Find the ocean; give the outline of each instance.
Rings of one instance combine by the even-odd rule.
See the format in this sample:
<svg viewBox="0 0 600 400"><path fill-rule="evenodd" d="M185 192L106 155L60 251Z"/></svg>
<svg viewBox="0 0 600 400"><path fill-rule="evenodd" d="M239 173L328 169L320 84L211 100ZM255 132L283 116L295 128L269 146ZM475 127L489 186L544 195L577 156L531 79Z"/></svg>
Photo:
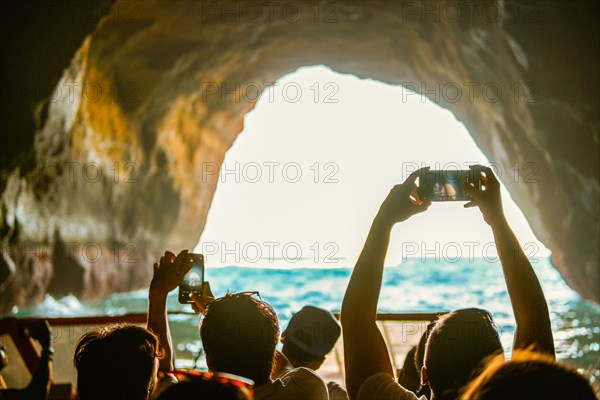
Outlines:
<svg viewBox="0 0 600 400"><path fill-rule="evenodd" d="M379 312L437 312L469 307L478 307L490 310L496 322L506 353L511 349L515 323L500 264L483 259L461 260L453 263L413 258L398 266L386 267L379 303ZM207 268L205 275L215 295L220 296L230 291L258 291L262 299L269 302L279 315L281 326L285 326L294 312L309 304L339 312L352 268L265 268L230 266L217 268ZM532 264L540 280L549 306L558 358L591 375L593 381L600 382L600 306L583 300L565 284L548 259L532 259ZM147 311L147 289L134 292L117 294L100 301L80 302L72 295L59 300L48 296L44 302L34 307L14 311L15 316L44 316L51 317L103 315L118 315ZM202 359L197 327L198 317L191 313L191 307L178 304L176 290L169 295L168 310L187 311L191 314L178 314L170 316L170 325L179 366L191 366L193 358Z"/></svg>

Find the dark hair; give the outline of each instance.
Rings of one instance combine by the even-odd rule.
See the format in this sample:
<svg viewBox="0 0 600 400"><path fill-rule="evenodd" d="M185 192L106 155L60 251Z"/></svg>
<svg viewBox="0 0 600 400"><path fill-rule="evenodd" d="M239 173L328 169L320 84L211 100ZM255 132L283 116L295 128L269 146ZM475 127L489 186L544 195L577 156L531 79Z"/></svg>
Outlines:
<svg viewBox="0 0 600 400"><path fill-rule="evenodd" d="M545 354L537 353L530 350L518 350L513 353L511 360L507 361L500 357L496 357L489 362L484 370L465 390L461 399L466 400L502 400L506 399L517 400L543 399L548 400L576 399L581 400L595 400L596 396L587 380L573 369L563 364L557 363L554 358Z"/></svg>
<svg viewBox="0 0 600 400"><path fill-rule="evenodd" d="M211 380L198 377L181 382L175 384L165 389L157 398L157 400L192 400L207 399L230 400L249 400L250 398L243 388L224 384L213 379Z"/></svg>
<svg viewBox="0 0 600 400"><path fill-rule="evenodd" d="M158 338L155 334L144 328L129 324L117 324L95 329L82 336L77 345L74 355L74 363L77 370L77 386L80 400L103 400L107 399L130 400L144 395L147 391L154 371L155 359L162 356Z"/></svg>
<svg viewBox="0 0 600 400"><path fill-rule="evenodd" d="M424 363L426 369L430 388L437 399L457 399L459 389L467 383L472 375L476 373L484 360L488 357L502 352L502 347L490 313L484 310L471 308L458 310L441 316L432 329L427 340Z"/></svg>
<svg viewBox="0 0 600 400"><path fill-rule="evenodd" d="M420 371L417 371L414 360L417 347L413 346L406 354L404 362L397 379L398 383L404 387L404 388L416 393L420 386Z"/></svg>
<svg viewBox="0 0 600 400"><path fill-rule="evenodd" d="M249 295L235 295L229 294L214 301L207 306L206 313L200 329L200 333L209 368L215 372L223 372L237 375L254 380L256 387L267 382L270 376L275 352L275 348L279 338L279 328L277 315L270 305Z"/></svg>

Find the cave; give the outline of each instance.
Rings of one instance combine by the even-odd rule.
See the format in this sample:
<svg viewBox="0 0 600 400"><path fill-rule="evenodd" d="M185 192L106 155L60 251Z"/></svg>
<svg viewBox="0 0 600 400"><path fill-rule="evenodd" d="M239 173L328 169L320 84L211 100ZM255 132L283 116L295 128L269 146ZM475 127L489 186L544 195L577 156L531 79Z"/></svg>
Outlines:
<svg viewBox="0 0 600 400"><path fill-rule="evenodd" d="M198 174L207 165L220 165L258 99L279 78L303 66L322 64L338 72L403 86L422 94L451 111L467 128L488 159L504 169L517 168L523 177L535 170L536 181L522 182L500 177L538 237L552 252L551 262L567 283L584 298L600 303L599 196L600 192L598 47L597 2L525 2L496 0L483 2L307 1L282 2L207 1L147 2L123 1L11 4L3 17L4 40L3 84L0 230L3 250L0 262L1 312L42 301L46 293L58 297L71 293L84 300L146 287L152 274L147 265L166 249L193 248L202 232L219 177Z"/></svg>

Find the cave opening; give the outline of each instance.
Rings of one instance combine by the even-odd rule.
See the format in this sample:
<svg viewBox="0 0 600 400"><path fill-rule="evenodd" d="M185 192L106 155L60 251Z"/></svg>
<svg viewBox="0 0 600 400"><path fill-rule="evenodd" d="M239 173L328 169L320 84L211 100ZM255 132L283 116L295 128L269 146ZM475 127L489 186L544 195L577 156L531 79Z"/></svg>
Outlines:
<svg viewBox="0 0 600 400"><path fill-rule="evenodd" d="M263 92L254 109L245 116L244 129L227 153L219 171L214 165L202 166L203 179L219 173L217 188L202 236L196 249L206 255L209 266L233 265L261 267L349 267L354 264L371 221L380 203L393 185L402 182L411 172L426 164L433 169L466 169L468 165L478 163L491 166L502 179L523 179L516 168L504 171L486 158L462 123L449 111L428 98L404 87L336 72L322 65L301 68L281 78ZM426 217L411 219L397 227L387 259L387 265L397 265L408 258L453 263L462 258L482 258L495 260L497 256L492 234L476 210L464 210L461 202L432 205ZM548 257L550 252L535 236L521 211L504 186L502 192L505 210L528 256L532 258ZM250 97L253 85L249 85L241 94Z"/></svg>
<svg viewBox="0 0 600 400"><path fill-rule="evenodd" d="M218 182L203 232L194 251L205 254L207 269L205 277L216 291L257 290L274 306L284 326L295 311L308 303L338 311L351 270L360 252L373 217L392 186L403 181L410 172L425 164L437 169L466 169L469 164L491 165L499 177L521 183L536 176L517 176L519 169L503 170L484 155L463 123L451 112L429 99L406 88L336 72L322 64L299 69L279 79L273 87L262 94L254 109L245 115L244 127L227 153L219 170L213 164L202 173L218 174ZM436 311L476 306L489 309L497 322L505 351L510 352L515 325L492 234L477 209L464 210L462 201L433 204L425 214L396 225L387 254L383 285L378 305L381 312ZM598 354L599 332L587 328L579 332L571 329L572 315L589 320L597 311L568 287L549 261L550 252L536 237L524 215L503 184L502 197L506 216L539 277L548 301L556 337L558 357L600 375L593 358ZM572 350L582 345L594 349L584 356ZM399 286L413 294L399 297Z"/></svg>

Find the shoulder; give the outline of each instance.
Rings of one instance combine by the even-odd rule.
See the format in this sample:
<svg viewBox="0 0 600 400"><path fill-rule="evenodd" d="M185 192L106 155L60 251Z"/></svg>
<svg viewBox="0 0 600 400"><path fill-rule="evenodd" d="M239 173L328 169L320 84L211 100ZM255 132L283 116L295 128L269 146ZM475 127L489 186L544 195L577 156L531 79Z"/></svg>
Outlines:
<svg viewBox="0 0 600 400"><path fill-rule="evenodd" d="M347 392L344 387L343 387L337 383L332 381L331 381L327 383L327 386L329 394L329 399L332 400L348 400L349 398Z"/></svg>
<svg viewBox="0 0 600 400"><path fill-rule="evenodd" d="M427 400L423 397L418 399L415 394L398 384L394 377L389 374L381 372L371 376L364 382L360 388L357 396L357 400L380 400Z"/></svg>
<svg viewBox="0 0 600 400"><path fill-rule="evenodd" d="M291 370L282 375L280 378L284 385L288 385L288 384L292 383L313 384L311 385L326 387L326 385L324 381L317 373L310 369L304 367L300 367Z"/></svg>
<svg viewBox="0 0 600 400"><path fill-rule="evenodd" d="M326 384L322 378L311 369L301 367L292 370L282 376L281 380L285 386L291 385L296 387L298 391L306 396L305 399L308 398L317 400L320 399L328 400L328 393Z"/></svg>
<svg viewBox="0 0 600 400"><path fill-rule="evenodd" d="M322 378L313 371L306 368L302 367L290 370L279 378L266 387L260 387L255 389L255 396L256 400L269 399L303 400L307 399L324 400L328 400L328 394L327 387Z"/></svg>

